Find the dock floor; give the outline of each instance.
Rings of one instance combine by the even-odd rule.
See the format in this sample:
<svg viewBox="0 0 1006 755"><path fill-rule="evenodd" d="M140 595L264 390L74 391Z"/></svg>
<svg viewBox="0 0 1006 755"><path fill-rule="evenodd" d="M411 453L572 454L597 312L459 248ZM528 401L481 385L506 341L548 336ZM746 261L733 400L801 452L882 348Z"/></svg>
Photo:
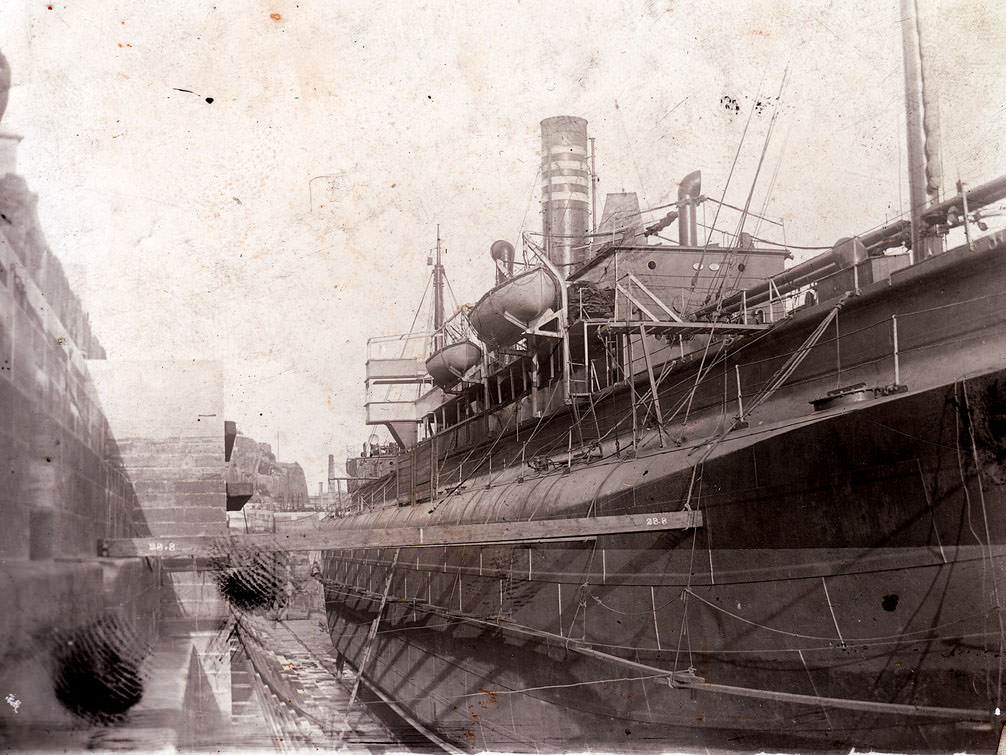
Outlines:
<svg viewBox="0 0 1006 755"><path fill-rule="evenodd" d="M238 634L250 660L260 698L266 699L265 714L271 725L279 750L309 748L313 750L378 753L414 751L414 744L427 744L397 725L394 720L381 717L370 710L364 700L357 700L348 716L346 712L355 674L348 668L340 672L323 619L299 619L278 621L257 617L244 617L239 624Z"/></svg>

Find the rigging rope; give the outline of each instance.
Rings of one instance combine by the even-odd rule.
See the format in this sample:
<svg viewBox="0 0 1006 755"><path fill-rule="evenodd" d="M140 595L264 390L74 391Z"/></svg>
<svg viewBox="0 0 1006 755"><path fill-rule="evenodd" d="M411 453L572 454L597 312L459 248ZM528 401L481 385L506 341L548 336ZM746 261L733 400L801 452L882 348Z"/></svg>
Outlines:
<svg viewBox="0 0 1006 755"><path fill-rule="evenodd" d="M969 526L982 546L983 558L983 582L991 579L992 594L999 627L999 646L997 654L998 677L996 687L996 706L999 710L1002 704L1003 656L1004 639L1006 641L1006 629L1003 622L1002 607L1000 601L995 566L993 562L992 544L980 464L974 428L975 421L969 403L966 377L960 381L964 399L963 406L967 413L969 434L974 463L986 539L985 544L978 539L970 518L970 499L967 493L967 486L964 481L959 449L960 435L959 427L960 421L959 411L955 423L958 428L958 457L962 478L962 484L968 504L968 516ZM987 677L987 688L991 686L991 673L988 667L988 654L986 651ZM957 383L955 383L955 400L957 397Z"/></svg>
<svg viewBox="0 0 1006 755"><path fill-rule="evenodd" d="M711 241L713 232L720 213L722 200L724 200L734 172L738 162L745 138L755 112L755 108L753 105L746 122L725 183L720 201L717 206L713 221L705 242L703 246L704 248L699 260L695 273L692 277L690 291L694 292L698 279L699 274ZM762 88L760 83L759 90Z"/></svg>
<svg viewBox="0 0 1006 755"><path fill-rule="evenodd" d="M734 236L736 245L741 244L741 235L749 213L755 190L780 110L777 106L774 110L767 129L762 149L745 203L744 207L741 213ZM722 302L723 288L727 278L728 265L723 265L715 276L720 279L716 296L719 302ZM789 73L788 63L780 83L779 93L776 98L777 102L781 99ZM735 253L731 252L727 256L727 260Z"/></svg>
<svg viewBox="0 0 1006 755"><path fill-rule="evenodd" d="M804 342L780 368L750 404L744 416L750 416L778 390L802 363L835 318L851 294L847 291L838 301ZM704 459L720 441L742 421L744 417L737 417L729 427L718 435L707 445L708 450L704 455Z"/></svg>

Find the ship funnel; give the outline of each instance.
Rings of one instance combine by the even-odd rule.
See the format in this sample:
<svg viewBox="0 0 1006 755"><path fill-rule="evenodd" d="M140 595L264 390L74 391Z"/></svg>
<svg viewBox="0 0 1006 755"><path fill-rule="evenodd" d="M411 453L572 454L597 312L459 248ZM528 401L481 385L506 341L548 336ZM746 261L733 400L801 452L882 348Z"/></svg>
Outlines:
<svg viewBox="0 0 1006 755"><path fill-rule="evenodd" d="M678 205L679 217L678 221L679 243L682 246L694 247L698 245L697 237L696 204L701 191L701 171L696 170L684 177L678 186Z"/></svg>
<svg viewBox="0 0 1006 755"><path fill-rule="evenodd" d="M549 260L566 275L587 256L589 181L587 161L587 121L581 118L570 116L556 116L541 121L542 149L542 206L545 247Z"/></svg>
<svg viewBox="0 0 1006 755"><path fill-rule="evenodd" d="M328 454L328 478L329 492L332 492L334 480L336 476L335 459L334 454Z"/></svg>
<svg viewBox="0 0 1006 755"><path fill-rule="evenodd" d="M490 246L490 253L496 267L496 280L497 286L513 276L515 252L513 245L505 240L497 240Z"/></svg>

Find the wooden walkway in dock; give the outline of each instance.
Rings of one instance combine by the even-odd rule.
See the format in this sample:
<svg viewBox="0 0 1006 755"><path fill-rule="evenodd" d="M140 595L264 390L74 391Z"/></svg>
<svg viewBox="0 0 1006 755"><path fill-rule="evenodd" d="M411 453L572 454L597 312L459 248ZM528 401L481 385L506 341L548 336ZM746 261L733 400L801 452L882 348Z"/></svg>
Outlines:
<svg viewBox="0 0 1006 755"><path fill-rule="evenodd" d="M245 616L240 619L236 635L248 656L263 711L273 731L273 738L281 752L309 751L363 753L442 752L382 706L366 700L357 700L347 717L347 709L355 674L351 669L337 670L335 654L322 618L275 621L257 616Z"/></svg>

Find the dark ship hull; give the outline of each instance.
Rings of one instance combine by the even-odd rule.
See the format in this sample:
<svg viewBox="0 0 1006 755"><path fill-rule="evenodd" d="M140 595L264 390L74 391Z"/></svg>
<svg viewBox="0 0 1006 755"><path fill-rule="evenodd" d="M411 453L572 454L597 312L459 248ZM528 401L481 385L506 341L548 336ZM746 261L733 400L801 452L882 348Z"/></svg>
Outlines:
<svg viewBox="0 0 1006 755"><path fill-rule="evenodd" d="M340 521L347 529L542 520L691 509L702 513L700 527L613 535L562 542L330 551L326 559L328 617L338 653L363 670L375 689L439 735L469 749L532 751L720 746L872 747L901 750L994 749L1001 728L1002 632L999 591L1006 588L1006 426L1006 275L1001 264L1006 238L999 234L901 270L868 286L858 277L848 298L824 297L767 330L677 360L665 370L659 394L664 426L642 430L636 447L613 428L625 419L647 384L615 386L603 396L490 439L492 417L478 414L418 445L393 476L363 489L364 512ZM806 353L786 382L772 391L770 381L802 348ZM597 449L574 457L571 429L589 427L595 440L579 438L578 448ZM735 378L744 402L762 401L750 417L739 411ZM836 320L811 344L808 335L840 307ZM384 615L374 640L366 638L379 609Z"/></svg>

